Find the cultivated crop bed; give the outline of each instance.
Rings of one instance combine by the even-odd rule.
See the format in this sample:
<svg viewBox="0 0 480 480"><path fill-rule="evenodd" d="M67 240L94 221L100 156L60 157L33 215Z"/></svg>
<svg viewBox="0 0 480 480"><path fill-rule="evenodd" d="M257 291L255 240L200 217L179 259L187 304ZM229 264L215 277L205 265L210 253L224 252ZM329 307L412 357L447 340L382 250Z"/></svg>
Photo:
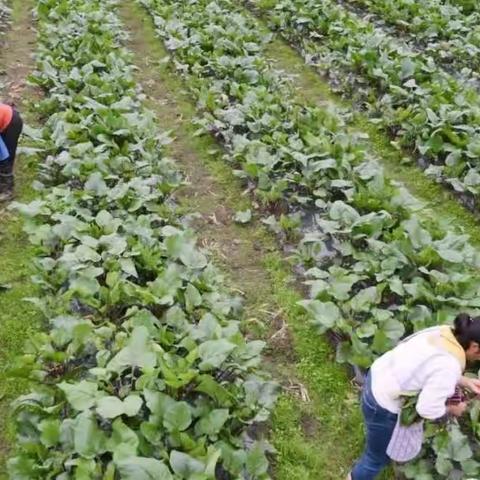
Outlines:
<svg viewBox="0 0 480 480"><path fill-rule="evenodd" d="M168 137L158 132L152 114L140 104L140 94L133 81L129 55L120 45L123 29L116 16L114 0L39 0L37 9L39 24L38 70L32 79L46 92L39 108L46 121L39 144L46 155L41 168L40 199L18 208L27 216L26 228L37 249L37 282L43 295L33 300L45 315L46 330L31 339L17 369L33 380L34 388L14 403L18 432L16 453L8 463L11 479L156 479L265 478L267 465L262 444L247 440L246 430L253 422L264 420L274 399L276 387L257 371L263 342L245 340L239 328L239 303L223 291L218 273L195 245L191 232L183 229L171 205L170 194L182 182L174 166L162 153Z"/></svg>
<svg viewBox="0 0 480 480"><path fill-rule="evenodd" d="M0 37L4 35L10 24L10 17L11 11L6 1L1 1L0 4Z"/></svg>
<svg viewBox="0 0 480 480"><path fill-rule="evenodd" d="M448 185L463 196L465 202L472 210L477 210L478 187L480 180L478 160L480 155L479 145L480 103L478 84L469 73L458 75L458 69L454 68L452 72L446 71L435 56L424 50L415 48L408 42L391 36L383 30L331 0L284 0L264 9L271 25L301 52L307 62L314 65L327 74L335 88L354 99L369 112L372 121L384 127L392 138L398 140L400 146L412 152L427 173ZM463 52L454 54L455 58L472 57L468 42L460 42L459 48Z"/></svg>
<svg viewBox="0 0 480 480"><path fill-rule="evenodd" d="M344 5L366 15L373 13L377 14L376 21L388 27L393 27L392 34L398 34L406 41L432 56L445 67L459 70L463 68L472 69L473 72L461 72L463 75L476 72L480 64L480 16L478 11L465 11L461 6L454 3L435 0L429 0L422 2L414 2L410 0L385 0L381 1L365 0L346 0Z"/></svg>
<svg viewBox="0 0 480 480"><path fill-rule="evenodd" d="M362 144L360 135L352 134L339 113L298 101L291 87L265 60L263 50L269 38L262 38L258 23L228 0L183 2L156 0L141 0L154 19L158 33L171 53L173 64L184 77L198 103L201 127L223 143L227 151L225 158L251 188L268 217L265 221L277 231L290 230L300 217L306 234L295 246L296 260L301 264L311 290L311 299L302 302L321 332L334 330L342 340L338 349L338 360L366 367L378 355L390 348L407 332L434 324L450 322L459 310L476 310L479 305L479 252L469 244L467 237L448 230L433 219L407 191L386 180L381 167ZM480 465L474 434L478 419L472 412L472 426L453 423L443 429L436 428L426 445L423 460L407 467L406 474L411 478L460 478L478 475ZM277 9L284 17L299 18L300 14L324 11L317 5L302 9L298 2L284 1Z"/></svg>

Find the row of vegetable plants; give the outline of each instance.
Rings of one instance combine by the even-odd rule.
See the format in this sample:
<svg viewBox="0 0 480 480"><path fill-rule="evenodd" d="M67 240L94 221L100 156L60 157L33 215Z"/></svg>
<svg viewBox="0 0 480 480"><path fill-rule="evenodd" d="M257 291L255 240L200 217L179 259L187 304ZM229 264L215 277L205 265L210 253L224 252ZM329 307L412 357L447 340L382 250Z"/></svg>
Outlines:
<svg viewBox="0 0 480 480"><path fill-rule="evenodd" d="M286 40L299 50L307 62L313 65L328 76L333 87L354 100L370 113L370 121L386 129L397 145L410 151L426 169L426 173L454 189L469 208L478 210L480 137L479 116L480 98L476 87L467 79L456 78L442 69L431 56L410 49L403 41L389 36L384 31L347 10L331 0L282 0L273 7L262 8L269 19L271 26L282 34ZM254 0L251 4L261 7L263 2Z"/></svg>
<svg viewBox="0 0 480 480"><path fill-rule="evenodd" d="M452 4L456 5L462 8L464 12L469 13L471 13L476 10L480 7L478 0L450 0Z"/></svg>
<svg viewBox="0 0 480 480"><path fill-rule="evenodd" d="M172 65L184 78L198 104L200 130L214 135L226 147L225 159L256 196L264 221L276 231L290 230L299 218L305 235L295 243L295 235L290 234L290 246L311 290L311 298L302 302L321 333L333 330L341 339L337 354L338 360L366 367L377 356L393 346L407 332L440 323L450 323L458 310L478 311L480 280L478 274L479 252L470 245L467 237L448 230L422 209L422 205L403 188L386 179L379 163L366 149L360 134L351 132L342 115L326 106L319 107L298 101L289 80L270 66L262 52L271 35L262 35L258 24L230 0L139 0L152 15L157 31L170 53ZM480 473L480 460L471 428L453 423L431 437L421 462L409 466L406 472L410 478L447 478L454 470L468 476Z"/></svg>
<svg viewBox="0 0 480 480"><path fill-rule="evenodd" d="M410 44L418 47L444 66L451 70L466 68L470 70L475 74L480 66L480 13L476 11L465 14L461 6L438 0L429 0L422 2L413 2L409 0L382 0L378 1L368 0L346 0L343 4L365 14L377 14L374 18L386 27L394 27L390 30L393 35L398 34Z"/></svg>
<svg viewBox="0 0 480 480"><path fill-rule="evenodd" d="M5 34L9 27L11 22L11 9L9 6L7 1L3 0L1 1L0 2L0 38L5 35Z"/></svg>
<svg viewBox="0 0 480 480"><path fill-rule="evenodd" d="M15 401L14 410L18 434L15 455L7 462L11 479L103 479L264 479L269 478L266 445L249 435L252 424L266 420L278 387L259 371L263 341L247 341L240 328L241 301L224 291L222 279L204 254L196 248L193 233L182 226L182 220L175 212L172 194L182 181L173 163L163 154L169 136L158 133L153 114L141 104L142 94L134 83L130 54L120 45L126 34L115 12L115 0L39 0L37 10L39 34L38 67L31 80L47 94L37 108L46 121L36 145L43 158L38 187L40 199L15 207L26 216L26 230L37 251L35 280L43 294L33 300L45 317L46 330L31 338L13 373L32 379L32 390Z"/></svg>

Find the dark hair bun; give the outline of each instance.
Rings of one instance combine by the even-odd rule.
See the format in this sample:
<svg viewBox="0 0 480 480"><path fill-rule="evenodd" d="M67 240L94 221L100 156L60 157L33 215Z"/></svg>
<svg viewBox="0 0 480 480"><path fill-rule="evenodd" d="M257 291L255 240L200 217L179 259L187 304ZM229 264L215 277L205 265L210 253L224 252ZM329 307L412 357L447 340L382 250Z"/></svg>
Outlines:
<svg viewBox="0 0 480 480"><path fill-rule="evenodd" d="M458 314L454 321L455 333L455 334L460 335L464 334L465 332L471 324L472 323L472 319L469 314L465 313L461 313L459 314Z"/></svg>
<svg viewBox="0 0 480 480"><path fill-rule="evenodd" d="M461 345L466 351L468 349L472 342L474 342L480 345L480 316L472 318L469 314L465 313L461 313L455 318L454 323L454 334L456 338Z"/></svg>

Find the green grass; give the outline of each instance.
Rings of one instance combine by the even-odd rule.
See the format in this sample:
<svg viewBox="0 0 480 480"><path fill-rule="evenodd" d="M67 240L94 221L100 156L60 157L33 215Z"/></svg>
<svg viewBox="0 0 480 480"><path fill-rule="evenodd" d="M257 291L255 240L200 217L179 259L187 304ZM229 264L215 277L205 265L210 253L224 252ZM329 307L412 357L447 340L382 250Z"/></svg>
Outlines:
<svg viewBox="0 0 480 480"><path fill-rule="evenodd" d="M286 314L292 334L294 347L297 358L295 368L297 376L304 381L309 393L311 402L302 402L290 395L283 396L275 409L272 421L273 432L272 441L279 453L276 478L280 480L312 480L320 478L332 480L342 478L346 475L361 445L363 436L362 423L357 395L349 380L348 372L337 364L330 344L311 327L303 312L296 303L302 298L297 291L291 288L292 278L284 261L278 253L272 253L264 260L273 283L274 298Z"/></svg>

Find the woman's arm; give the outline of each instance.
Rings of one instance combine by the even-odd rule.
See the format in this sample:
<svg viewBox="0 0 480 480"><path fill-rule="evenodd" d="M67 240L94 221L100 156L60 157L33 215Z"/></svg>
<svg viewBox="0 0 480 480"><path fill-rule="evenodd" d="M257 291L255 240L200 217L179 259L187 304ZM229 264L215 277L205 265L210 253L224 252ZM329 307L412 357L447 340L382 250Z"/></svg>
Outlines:
<svg viewBox="0 0 480 480"><path fill-rule="evenodd" d="M461 370L459 364L455 360L445 356L432 359L426 367L426 371L425 380L419 395L416 407L417 413L423 418L430 420L437 420L442 418L448 414L461 414L461 408L447 408L447 401L455 392L455 390L461 376Z"/></svg>
<svg viewBox="0 0 480 480"><path fill-rule="evenodd" d="M480 379L463 376L460 380L459 382L459 386L467 389L471 392L477 395L480 395Z"/></svg>
<svg viewBox="0 0 480 480"><path fill-rule="evenodd" d="M448 414L453 416L458 417L462 416L465 412L468 406L467 402L459 402L461 403L453 404L449 404L447 407L447 412Z"/></svg>

